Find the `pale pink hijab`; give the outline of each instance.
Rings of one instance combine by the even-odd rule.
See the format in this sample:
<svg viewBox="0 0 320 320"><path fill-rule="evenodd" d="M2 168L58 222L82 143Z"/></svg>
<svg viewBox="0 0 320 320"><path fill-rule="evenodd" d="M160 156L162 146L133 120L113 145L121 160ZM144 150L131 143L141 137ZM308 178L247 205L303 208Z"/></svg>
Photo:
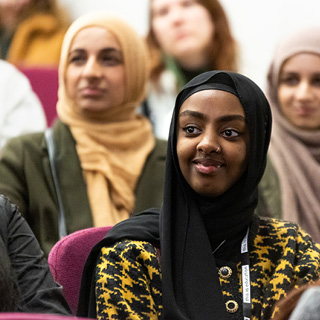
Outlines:
<svg viewBox="0 0 320 320"><path fill-rule="evenodd" d="M155 141L150 123L145 117L136 114L136 109L144 98L146 81L148 75L146 62L147 58L147 52L143 41L127 23L116 17L103 13L90 13L79 18L71 25L67 32L63 43L59 68L59 86L57 110L60 120L69 125L76 142L76 148L79 156L84 177L87 184L87 190L92 213L94 226L112 225L129 217L133 210L135 202L135 187L144 166L146 159L154 147ZM65 76L68 65L67 60L72 42L79 31L92 26L105 28L114 35L120 44L123 53L126 78L125 97L124 103L110 108L102 112L89 114L84 114L78 106L68 97L65 84Z"/></svg>
<svg viewBox="0 0 320 320"><path fill-rule="evenodd" d="M289 58L299 53L313 53L320 56L320 27L308 27L282 40L277 48L271 65L268 73L267 90L267 94L271 105L273 116L273 124L272 135L269 152L272 163L276 170L279 178L281 188L282 208L282 218L291 221L298 223L304 230L311 234L314 240L320 243L320 130L316 131L310 131L299 129L288 122L281 112L278 99L278 83L280 70L284 62Z"/></svg>

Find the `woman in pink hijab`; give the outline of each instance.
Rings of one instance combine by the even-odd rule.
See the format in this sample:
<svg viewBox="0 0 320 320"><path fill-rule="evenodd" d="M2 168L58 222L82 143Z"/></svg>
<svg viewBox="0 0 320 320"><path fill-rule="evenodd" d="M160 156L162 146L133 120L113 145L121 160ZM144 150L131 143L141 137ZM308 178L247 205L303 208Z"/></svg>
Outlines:
<svg viewBox="0 0 320 320"><path fill-rule="evenodd" d="M320 26L318 27L309 27L299 31L281 41L275 52L274 57L269 69L267 83L267 94L271 105L274 121L271 142L269 150L269 166L261 183L261 194L270 213L274 216L278 216L282 212L281 218L298 223L306 232L310 233L315 241L320 242Z"/></svg>

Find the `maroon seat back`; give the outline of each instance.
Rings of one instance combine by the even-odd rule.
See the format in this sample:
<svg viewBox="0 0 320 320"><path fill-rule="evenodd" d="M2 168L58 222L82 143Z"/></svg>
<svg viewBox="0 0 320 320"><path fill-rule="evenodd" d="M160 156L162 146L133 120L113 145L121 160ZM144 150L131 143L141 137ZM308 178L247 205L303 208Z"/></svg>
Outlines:
<svg viewBox="0 0 320 320"><path fill-rule="evenodd" d="M68 235L56 243L49 253L48 260L49 266L53 276L54 280L63 286L63 294L73 314L75 315L77 310L79 293L83 268L89 254L94 245L98 243L107 233L112 227L94 227L77 231Z"/></svg>
<svg viewBox="0 0 320 320"><path fill-rule="evenodd" d="M32 89L37 95L44 109L47 121L48 126L50 126L57 116L56 106L58 98L58 68L42 68L39 67L35 68L19 68L26 76L29 80L31 84Z"/></svg>

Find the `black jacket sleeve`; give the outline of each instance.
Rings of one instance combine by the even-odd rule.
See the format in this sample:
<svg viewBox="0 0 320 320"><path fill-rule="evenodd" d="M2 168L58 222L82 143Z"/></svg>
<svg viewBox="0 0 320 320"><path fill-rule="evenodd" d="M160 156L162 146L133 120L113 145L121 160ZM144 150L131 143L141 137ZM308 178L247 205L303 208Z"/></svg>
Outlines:
<svg viewBox="0 0 320 320"><path fill-rule="evenodd" d="M18 311L26 312L43 313L70 314L70 310L62 294L62 287L55 283L46 260L37 240L27 223L21 215L15 205L11 204L9 200L0 194L0 235L5 245L11 264L17 283L19 292Z"/></svg>

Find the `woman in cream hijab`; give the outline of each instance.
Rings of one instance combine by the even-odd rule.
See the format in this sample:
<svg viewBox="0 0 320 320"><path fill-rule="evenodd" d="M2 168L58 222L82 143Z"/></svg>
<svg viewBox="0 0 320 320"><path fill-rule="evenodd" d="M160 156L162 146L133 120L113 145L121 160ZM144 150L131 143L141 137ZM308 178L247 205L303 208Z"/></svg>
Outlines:
<svg viewBox="0 0 320 320"><path fill-rule="evenodd" d="M272 109L274 121L271 142L269 150L269 157L271 161L261 184L261 192L264 197L272 215L277 217L281 211L281 218L297 223L318 242L320 242L320 26L305 28L286 37L278 46L268 73L267 92Z"/></svg>
<svg viewBox="0 0 320 320"><path fill-rule="evenodd" d="M102 13L91 13L77 19L67 31L62 48L59 70L59 86L57 110L59 118L52 128L55 151L54 164L58 182L54 185L50 171L48 155L43 133L35 136L24 136L7 145L0 163L1 191L6 194L19 205L23 214L31 219L31 224L41 244L47 252L59 238L58 231L61 225L57 212L63 208L66 234L86 227L112 225L127 218L132 214L147 208L160 206L162 199L162 190L166 143L154 138L149 120L135 112L144 97L146 80L148 75L146 60L146 50L143 42L133 29L126 23L118 18ZM24 170L27 181L13 175ZM31 155L19 159L17 152L23 152ZM12 171L12 161L17 167ZM60 200L56 190L60 188ZM13 153L18 161L13 161Z"/></svg>

